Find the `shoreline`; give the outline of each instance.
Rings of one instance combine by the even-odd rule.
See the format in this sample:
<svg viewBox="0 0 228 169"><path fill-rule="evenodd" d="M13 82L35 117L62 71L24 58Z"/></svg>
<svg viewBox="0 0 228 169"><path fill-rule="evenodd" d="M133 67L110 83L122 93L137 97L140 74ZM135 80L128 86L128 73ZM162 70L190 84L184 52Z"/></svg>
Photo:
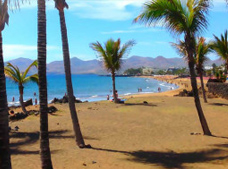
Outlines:
<svg viewBox="0 0 228 169"><path fill-rule="evenodd" d="M123 99L125 99L131 97L136 97L134 96L140 97L140 95L147 96L145 95L149 95L160 94L156 91L147 91L143 92L136 92L119 94L119 97ZM96 102L103 101L107 100L107 95L98 95L96 94L87 98L84 98L76 97L83 102L87 102L85 101L92 102ZM131 76L134 78L152 79L156 80L160 82L164 82L164 80L161 80L154 77L156 76ZM13 101L8 101L8 107L15 106L20 106L20 105L19 101L11 102ZM176 88L170 86L171 88L175 88L172 90L168 89L168 90L160 92L161 93L174 91L179 89L181 87L178 85L177 84ZM32 99L34 102L34 96L33 96L23 101L26 101L30 99ZM51 102L55 97L49 100L48 99L48 104L51 104ZM58 98L57 96L57 99L61 99L63 97ZM111 95L111 93L107 93L109 94L110 97ZM39 99L38 102L39 104ZM9 97L11 97L10 95Z"/></svg>

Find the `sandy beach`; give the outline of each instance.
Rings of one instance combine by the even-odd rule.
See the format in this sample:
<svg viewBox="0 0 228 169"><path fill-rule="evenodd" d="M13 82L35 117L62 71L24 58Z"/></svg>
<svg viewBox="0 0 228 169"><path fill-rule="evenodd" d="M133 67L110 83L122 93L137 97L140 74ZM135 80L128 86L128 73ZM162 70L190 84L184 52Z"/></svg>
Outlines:
<svg viewBox="0 0 228 169"><path fill-rule="evenodd" d="M228 101L220 98L214 98L208 99L208 103L201 102L210 129L213 135L213 137L203 135L195 107L193 97L176 97L172 96L185 88L190 89L189 79L176 79L170 76L162 77L155 77L159 80L163 80L179 85L180 89L159 93L128 96L125 104L115 104L109 101L82 103L76 104L82 132L86 143L91 145L93 149L79 149L76 145L73 133L68 104L53 104L59 111L49 116L50 144L54 169L81 169L85 168L94 169L100 168L105 169L223 169L228 168L228 127L227 123L228 119L227 111ZM10 122L12 128L18 126L20 131L11 131L10 134L12 167L15 169L33 169L40 168L39 141L39 116L32 115L23 120ZM38 106L31 106L27 109L38 109ZM142 104L145 100L149 104Z"/></svg>

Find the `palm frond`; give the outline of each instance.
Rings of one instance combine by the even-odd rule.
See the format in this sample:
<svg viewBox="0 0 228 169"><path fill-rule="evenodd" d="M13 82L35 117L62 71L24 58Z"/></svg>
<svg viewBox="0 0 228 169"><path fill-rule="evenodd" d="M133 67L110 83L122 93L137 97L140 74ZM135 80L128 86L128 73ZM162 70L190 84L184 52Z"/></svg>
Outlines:
<svg viewBox="0 0 228 169"><path fill-rule="evenodd" d="M134 41L130 41L126 43L121 47L121 40L119 39L116 41L112 40L114 39L109 39L109 41L108 39L102 48L102 46L99 42L93 43L90 44L90 47L97 52L97 53L99 57L103 62L104 66L106 70L113 73L114 72L120 69L122 64L122 59L125 54L126 56L127 51L131 50L129 48L135 44L135 42Z"/></svg>
<svg viewBox="0 0 228 169"><path fill-rule="evenodd" d="M210 1L208 0L194 0L193 7L191 11L193 14L194 12L194 14L191 25L190 30L192 30L196 33L200 33L204 31L207 27L208 24L207 17L206 17L208 13L210 6Z"/></svg>
<svg viewBox="0 0 228 169"><path fill-rule="evenodd" d="M11 69L8 67L6 67L4 68L6 76L10 78L10 79L16 83L19 83L20 82L20 78L19 80L18 77L16 73Z"/></svg>
<svg viewBox="0 0 228 169"><path fill-rule="evenodd" d="M33 66L37 68L38 66L38 61L36 60L34 61L28 66L23 74L22 79L26 79L25 78L30 70Z"/></svg>
<svg viewBox="0 0 228 169"><path fill-rule="evenodd" d="M29 76L25 78L24 77L23 84L25 84L29 82L36 82L34 83L38 84L39 79L38 81L39 77L38 79L38 74L34 74L30 76Z"/></svg>
<svg viewBox="0 0 228 169"><path fill-rule="evenodd" d="M187 51L185 46L185 42L181 40L179 40L178 43L175 43L171 42L171 46L175 49L180 56L184 58L183 59L187 62L188 60Z"/></svg>
<svg viewBox="0 0 228 169"><path fill-rule="evenodd" d="M10 78L17 80L17 83L20 83L22 80L22 76L21 78L22 74L20 72L19 68L16 66L15 66L8 62L6 68L5 66L6 73L7 71L11 73L9 74L8 74ZM10 76L11 74L12 76L13 77Z"/></svg>
<svg viewBox="0 0 228 169"><path fill-rule="evenodd" d="M198 38L198 40L196 46L196 55L195 59L197 70L198 72L203 71L204 64L208 59L207 55L212 51L210 47L210 45L205 42L205 38L202 37Z"/></svg>
<svg viewBox="0 0 228 169"><path fill-rule="evenodd" d="M227 29L224 34L225 35L221 34L221 39L218 39L220 38L214 35L215 40L211 43L212 49L217 53L220 58L226 61L227 59L228 61L228 44L227 33Z"/></svg>
<svg viewBox="0 0 228 169"><path fill-rule="evenodd" d="M146 3L145 2L143 11L139 16L134 19L134 22L139 22L147 24L145 25L159 24L159 23L173 33L179 34L188 32L197 33L201 32L202 30L206 29L207 25L207 20L206 15L208 11L209 5L210 7L209 1L205 0L189 0L182 2L184 1L178 0L153 0L151 1Z"/></svg>

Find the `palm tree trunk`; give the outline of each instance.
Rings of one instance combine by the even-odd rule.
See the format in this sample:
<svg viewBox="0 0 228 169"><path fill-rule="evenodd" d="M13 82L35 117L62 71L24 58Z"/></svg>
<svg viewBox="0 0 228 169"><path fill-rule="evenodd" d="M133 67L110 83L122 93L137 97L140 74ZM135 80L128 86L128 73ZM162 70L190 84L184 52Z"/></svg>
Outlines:
<svg viewBox="0 0 228 169"><path fill-rule="evenodd" d="M66 81L68 98L69 103L69 107L71 115L72 123L73 123L73 127L76 139L76 143L79 147L80 148L84 148L85 146L85 144L81 131L77 114L75 104L75 99L72 85L71 72L71 68L69 51L68 38L67 34L67 30L66 26L65 19L64 11L60 11L59 9L59 13L60 19L61 27L62 43L64 64Z"/></svg>
<svg viewBox="0 0 228 169"><path fill-rule="evenodd" d="M118 103L118 100L116 94L115 80L115 72L112 71L112 78L113 92L114 102L117 103Z"/></svg>
<svg viewBox="0 0 228 169"><path fill-rule="evenodd" d="M52 169L51 153L50 152L49 142L48 123L48 115L47 94L47 89L46 68L46 23L45 0L38 0L38 72L39 80L38 85L39 83L39 90L40 110L40 143L41 157L41 161L42 169Z"/></svg>
<svg viewBox="0 0 228 169"><path fill-rule="evenodd" d="M23 88L25 88L21 85L19 85L19 86L20 100L19 98L21 106L23 113L27 114L27 111L24 104L23 97Z"/></svg>
<svg viewBox="0 0 228 169"><path fill-rule="evenodd" d="M203 72L199 73L201 84L202 91L205 104L206 102L207 104L206 92L205 91L203 79L203 73L201 73Z"/></svg>
<svg viewBox="0 0 228 169"><path fill-rule="evenodd" d="M211 132L210 131L205 117L202 109L199 97L197 84L195 70L195 61L193 55L195 50L194 37L191 36L194 36L189 33L187 33L185 37L185 42L187 53L188 59L188 63L190 71L191 80L191 84L193 92L195 104L202 129L203 129L204 135L208 135L211 136Z"/></svg>
<svg viewBox="0 0 228 169"><path fill-rule="evenodd" d="M228 59L226 62L226 66L227 72L226 70L226 75L228 75Z"/></svg>
<svg viewBox="0 0 228 169"><path fill-rule="evenodd" d="M197 83L196 78L194 66L194 61L192 56L191 58L192 54L189 58L190 61L188 62L190 71L191 80L191 84L194 96L195 105L197 110L200 121L204 134L204 135L208 135L211 136L211 132L210 131L206 120L202 109L198 93Z"/></svg>
<svg viewBox="0 0 228 169"><path fill-rule="evenodd" d="M0 31L0 168L3 169L11 169L10 149L9 146L9 130L8 113L7 98L6 91L6 87L4 69L3 55L2 44L2 34Z"/></svg>

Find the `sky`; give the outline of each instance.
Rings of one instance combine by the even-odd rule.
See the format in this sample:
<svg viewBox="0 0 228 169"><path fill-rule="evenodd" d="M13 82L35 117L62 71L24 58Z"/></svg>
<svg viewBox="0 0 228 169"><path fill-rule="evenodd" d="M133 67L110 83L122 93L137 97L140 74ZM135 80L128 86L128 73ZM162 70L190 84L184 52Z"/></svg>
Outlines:
<svg viewBox="0 0 228 169"><path fill-rule="evenodd" d="M120 37L122 44L130 40L135 40L136 44L132 49L128 56L135 56L152 57L163 56L167 58L180 57L169 43L172 42L177 42L176 40L181 37L176 36L166 30L159 25L154 27L146 27L142 24L132 22L134 18L138 16L143 8L143 4L148 0L66 0L70 8L65 10L65 14L67 27L70 53L70 57L76 57L82 60L88 60L97 59L96 53L88 45L97 41L103 43L112 37L115 41ZM30 0L29 2L21 4L19 10L9 11L9 25L4 28L3 35L3 41L4 61L7 61L21 57L28 58L35 60L37 57L37 0ZM58 60L63 60L62 51L60 26L59 15L53 0L49 0L46 2L47 18L47 63ZM213 5L210 9L208 17L209 24L207 29L201 36L205 37L208 41L214 39L212 35L220 36L228 27L228 7L225 2L225 0L213 0ZM210 58L214 60L218 58L215 54L211 54Z"/></svg>

